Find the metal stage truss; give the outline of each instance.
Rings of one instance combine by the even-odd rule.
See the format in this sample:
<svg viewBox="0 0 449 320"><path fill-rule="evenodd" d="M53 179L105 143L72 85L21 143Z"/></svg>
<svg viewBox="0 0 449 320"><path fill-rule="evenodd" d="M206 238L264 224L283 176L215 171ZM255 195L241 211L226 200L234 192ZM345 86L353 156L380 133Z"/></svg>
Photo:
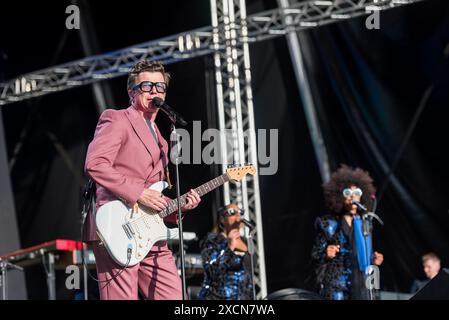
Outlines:
<svg viewBox="0 0 449 320"><path fill-rule="evenodd" d="M313 28L371 13L376 10L384 10L417 2L423 0L351 0L309 1L297 2L287 7L270 10L247 16L245 0L211 0L212 25L140 44L105 54L97 55L23 75L0 84L0 106L120 76L125 75L136 62L143 59L163 61L166 65L205 55L214 54L215 78L219 129L231 129L231 138L221 140L221 158L224 162L223 167L228 163L252 163L257 165L257 154L251 84L251 75L249 51L249 44L256 42L286 35L292 32ZM257 299L267 295L259 186L259 181L257 175L234 185L229 185L224 188L223 200L227 203L233 201L243 207L248 217L256 226L256 232L253 238L255 259L255 283Z"/></svg>
<svg viewBox="0 0 449 320"><path fill-rule="evenodd" d="M116 77L126 74L133 64L142 59L159 60L167 64L173 63L204 55L211 54L226 47L225 43L216 44L213 39L214 34L212 25L140 44L105 54L97 55L22 75L16 78L0 84L0 106L11 103ZM283 9L275 9L251 15L245 18L247 33L243 34L241 25L235 24L236 37L239 46L245 42L251 43L285 35L289 32L308 29L339 21L345 20L366 14L375 10L383 10L421 1L420 0L334 0L332 1L312 1L300 2Z"/></svg>

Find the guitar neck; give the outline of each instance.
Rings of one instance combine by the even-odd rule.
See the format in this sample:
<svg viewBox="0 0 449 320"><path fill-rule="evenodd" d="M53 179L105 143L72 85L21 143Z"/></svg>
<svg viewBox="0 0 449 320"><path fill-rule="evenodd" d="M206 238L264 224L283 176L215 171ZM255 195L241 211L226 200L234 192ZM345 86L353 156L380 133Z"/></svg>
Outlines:
<svg viewBox="0 0 449 320"><path fill-rule="evenodd" d="M212 191L221 186L225 183L229 181L228 174L224 174L217 177L205 183L194 189L200 196L202 196ZM167 207L159 213L160 217L163 218L174 212L178 210L177 199L175 199L170 201ZM188 193L184 193L180 198L181 208L185 205L187 201L187 197Z"/></svg>

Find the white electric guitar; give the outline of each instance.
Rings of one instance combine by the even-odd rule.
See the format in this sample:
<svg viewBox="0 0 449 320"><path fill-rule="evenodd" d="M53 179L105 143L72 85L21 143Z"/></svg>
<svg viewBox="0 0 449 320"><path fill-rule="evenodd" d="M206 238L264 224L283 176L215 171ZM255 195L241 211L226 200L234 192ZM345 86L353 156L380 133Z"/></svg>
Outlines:
<svg viewBox="0 0 449 320"><path fill-rule="evenodd" d="M120 266L131 266L135 265L144 259L154 244L159 241L166 240L169 233L163 219L170 214L178 211L177 199L170 200L166 208L158 212L142 205L136 203L132 209L119 200L111 201L101 206L96 213L96 223L97 233L111 256ZM256 170L253 165L228 168L224 174L194 189L200 196L204 195L229 181L239 181L247 174L254 175ZM164 181L160 181L148 187L150 189L162 192L169 184ZM187 193L180 197L181 207L185 205Z"/></svg>

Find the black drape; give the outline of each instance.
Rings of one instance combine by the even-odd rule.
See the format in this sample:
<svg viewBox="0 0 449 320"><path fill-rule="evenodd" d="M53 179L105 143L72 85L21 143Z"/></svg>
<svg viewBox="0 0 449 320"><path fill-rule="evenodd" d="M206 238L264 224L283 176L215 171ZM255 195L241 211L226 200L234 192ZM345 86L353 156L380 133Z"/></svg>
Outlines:
<svg viewBox="0 0 449 320"><path fill-rule="evenodd" d="M385 263L381 270L384 288L394 290L408 290L411 279L422 276L420 254L434 250L447 264L449 244L448 188L447 183L449 177L447 147L448 128L444 120L444 109L447 105L449 76L448 48L449 42L449 5L444 1L426 1L412 6L380 12L380 30L366 30L364 17L303 33L300 37L304 47L308 70L313 75L311 83L322 129L331 160L331 168L336 169L341 162L361 167L372 173L378 189L378 213L385 222L385 227L375 226L375 249L385 254ZM387 175L404 141L407 131L425 93L432 86L429 98L426 102L393 173L387 181Z"/></svg>

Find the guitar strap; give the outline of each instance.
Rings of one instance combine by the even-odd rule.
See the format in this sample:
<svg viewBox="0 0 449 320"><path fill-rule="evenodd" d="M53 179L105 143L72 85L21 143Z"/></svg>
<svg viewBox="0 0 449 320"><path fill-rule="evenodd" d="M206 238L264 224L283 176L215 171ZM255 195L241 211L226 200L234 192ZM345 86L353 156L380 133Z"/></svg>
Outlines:
<svg viewBox="0 0 449 320"><path fill-rule="evenodd" d="M96 182L91 178L89 178L89 179L86 183L83 188L83 214L88 212L92 207L95 207L96 187Z"/></svg>

